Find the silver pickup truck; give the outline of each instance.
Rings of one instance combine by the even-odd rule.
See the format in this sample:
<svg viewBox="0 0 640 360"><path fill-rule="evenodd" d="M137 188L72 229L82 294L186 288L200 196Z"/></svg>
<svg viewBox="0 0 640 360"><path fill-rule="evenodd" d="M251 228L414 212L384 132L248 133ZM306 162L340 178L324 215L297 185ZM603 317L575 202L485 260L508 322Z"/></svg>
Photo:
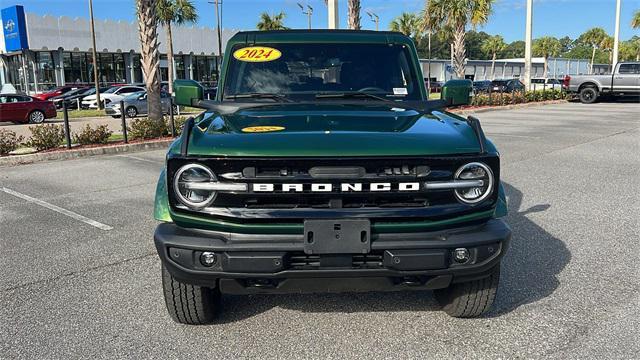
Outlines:
<svg viewBox="0 0 640 360"><path fill-rule="evenodd" d="M640 95L640 62L622 62L617 64L612 74L598 75L592 75L566 76L563 85L566 91L577 94L582 103L592 103L603 97L636 96Z"/></svg>

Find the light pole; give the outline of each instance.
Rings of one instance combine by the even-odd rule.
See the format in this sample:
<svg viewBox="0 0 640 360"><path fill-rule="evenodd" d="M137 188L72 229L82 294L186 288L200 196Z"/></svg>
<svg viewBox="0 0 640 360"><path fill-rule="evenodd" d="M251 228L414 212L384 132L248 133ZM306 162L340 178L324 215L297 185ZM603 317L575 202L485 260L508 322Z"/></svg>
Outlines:
<svg viewBox="0 0 640 360"><path fill-rule="evenodd" d="M366 12L370 17L372 22L373 21L375 23L376 31L380 30L379 29L379 17L377 14L367 11Z"/></svg>
<svg viewBox="0 0 640 360"><path fill-rule="evenodd" d="M328 28L331 29L338 29L339 27L338 3L338 0L329 0L326 2L328 9Z"/></svg>
<svg viewBox="0 0 640 360"><path fill-rule="evenodd" d="M532 61L532 22L533 0L527 0L527 11L525 37L525 59L524 76L525 90L530 88L531 73Z"/></svg>
<svg viewBox="0 0 640 360"><path fill-rule="evenodd" d="M103 109L100 97L99 84L97 63L96 39L95 34L94 19L92 3L92 0L89 0L90 20L90 28L92 39L92 50L93 66L94 80L96 93L96 97L97 105L98 109Z"/></svg>
<svg viewBox="0 0 640 360"><path fill-rule="evenodd" d="M299 3L296 4L300 7L300 8L303 14L307 15L308 19L308 28L311 29L312 27L311 22L311 18L313 13L313 9L311 6L307 5L307 11L305 11L305 9L303 5Z"/></svg>
<svg viewBox="0 0 640 360"><path fill-rule="evenodd" d="M221 62L222 56L222 47L221 28L221 24L222 0L214 0L212 1L208 1L209 3L214 4L215 8L216 24L217 31L218 45L218 57ZM219 68L219 63L218 65L218 70Z"/></svg>
<svg viewBox="0 0 640 360"><path fill-rule="evenodd" d="M612 58L612 73L617 63L619 55L619 38L620 20L621 0L617 0L616 7L615 29L614 32L614 44Z"/></svg>

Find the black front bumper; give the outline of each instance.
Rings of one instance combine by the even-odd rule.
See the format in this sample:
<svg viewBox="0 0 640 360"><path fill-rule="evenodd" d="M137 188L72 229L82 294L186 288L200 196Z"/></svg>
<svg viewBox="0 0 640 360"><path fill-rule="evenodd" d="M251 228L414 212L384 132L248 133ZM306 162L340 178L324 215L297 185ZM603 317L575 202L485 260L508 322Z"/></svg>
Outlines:
<svg viewBox="0 0 640 360"><path fill-rule="evenodd" d="M371 240L371 251L366 254L331 254L309 255L304 253L304 235L240 234L182 228L172 223L158 224L154 237L155 244L162 261L174 278L186 283L212 287L219 286L222 292L239 294L252 293L324 292L445 288L454 282L463 282L488 276L507 250L512 231L502 220L492 219L483 224L431 232L413 233L373 234ZM455 248L467 248L471 255L469 261L463 264L457 263L452 256ZM199 259L204 251L216 253L216 262L211 266L204 266Z"/></svg>

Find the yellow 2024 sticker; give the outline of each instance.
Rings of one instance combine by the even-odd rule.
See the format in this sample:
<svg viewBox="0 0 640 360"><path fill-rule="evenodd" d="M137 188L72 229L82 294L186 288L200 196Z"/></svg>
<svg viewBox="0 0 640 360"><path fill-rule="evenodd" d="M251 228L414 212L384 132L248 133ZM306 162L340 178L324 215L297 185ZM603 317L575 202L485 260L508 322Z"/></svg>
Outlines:
<svg viewBox="0 0 640 360"><path fill-rule="evenodd" d="M254 126L250 127L247 127L242 129L242 131L248 133L269 132L280 131L285 129L285 127L279 126Z"/></svg>
<svg viewBox="0 0 640 360"><path fill-rule="evenodd" d="M251 47L245 47L234 51L233 56L238 60L248 62L267 62L275 60L281 57L282 53L278 50L273 48L268 47L256 46Z"/></svg>

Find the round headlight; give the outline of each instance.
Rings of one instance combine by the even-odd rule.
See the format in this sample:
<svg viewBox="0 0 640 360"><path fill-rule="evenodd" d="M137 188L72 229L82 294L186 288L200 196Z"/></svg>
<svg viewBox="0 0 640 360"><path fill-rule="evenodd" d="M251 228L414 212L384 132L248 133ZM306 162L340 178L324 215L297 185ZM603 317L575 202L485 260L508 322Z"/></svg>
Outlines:
<svg viewBox="0 0 640 360"><path fill-rule="evenodd" d="M465 203L472 204L477 203L487 198L492 193L494 182L493 174L490 168L485 164L477 162L473 162L460 167L455 174L455 180L464 181L481 181L481 186L461 188L455 190L456 197L461 201Z"/></svg>
<svg viewBox="0 0 640 360"><path fill-rule="evenodd" d="M196 189L197 185L193 187L189 184L211 182L216 181L216 177L208 167L198 164L188 164L181 167L176 173L174 179L174 191L179 201L191 208L198 209L203 208L210 204L216 196L216 192L211 190Z"/></svg>

